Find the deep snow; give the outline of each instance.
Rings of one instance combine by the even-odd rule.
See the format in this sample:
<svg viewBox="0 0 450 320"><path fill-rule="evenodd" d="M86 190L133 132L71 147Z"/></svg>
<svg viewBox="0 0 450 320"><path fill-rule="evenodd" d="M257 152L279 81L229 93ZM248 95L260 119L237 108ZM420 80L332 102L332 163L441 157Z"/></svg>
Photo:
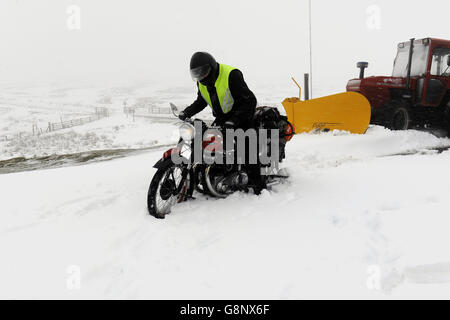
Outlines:
<svg viewBox="0 0 450 320"><path fill-rule="evenodd" d="M450 294L450 211L447 201L450 190L449 151L439 152L431 149L450 145L450 140L437 138L427 133L414 131L394 132L373 126L366 135L352 135L341 132L297 135L288 146L288 159L285 164L292 174L290 182L260 196L237 194L223 200L201 198L177 206L165 220L156 220L146 214L146 191L154 171L152 165L161 155L163 150L111 161L83 166L0 175L0 193L2 197L0 220L0 298L250 298L254 299L341 298L448 298ZM81 290L71 290L67 286L72 265L81 270ZM417 152L412 155L397 155Z"/></svg>

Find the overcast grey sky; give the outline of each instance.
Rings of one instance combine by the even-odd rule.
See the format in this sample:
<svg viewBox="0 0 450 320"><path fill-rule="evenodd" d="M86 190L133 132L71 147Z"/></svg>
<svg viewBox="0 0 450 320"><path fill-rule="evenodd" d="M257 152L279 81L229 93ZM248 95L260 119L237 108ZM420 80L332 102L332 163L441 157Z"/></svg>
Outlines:
<svg viewBox="0 0 450 320"><path fill-rule="evenodd" d="M250 84L276 84L288 82L291 75L301 78L309 67L308 24L308 5L306 0L229 0L225 1L203 0L174 0L170 1L138 0L0 0L0 83L43 83L86 82L123 83L141 81L152 81L172 85L189 85L191 81L188 70L190 55L196 51L210 51L219 61L241 68ZM314 86L343 90L348 79L357 76L356 62L364 59L371 63L367 74L390 74L397 43L413 37L420 38L430 36L450 39L449 21L450 1L438 0L419 1L357 0L313 0L313 22ZM71 30L67 25L74 26L73 14L66 12L71 4L80 7L80 29ZM376 8L379 8L379 20Z"/></svg>

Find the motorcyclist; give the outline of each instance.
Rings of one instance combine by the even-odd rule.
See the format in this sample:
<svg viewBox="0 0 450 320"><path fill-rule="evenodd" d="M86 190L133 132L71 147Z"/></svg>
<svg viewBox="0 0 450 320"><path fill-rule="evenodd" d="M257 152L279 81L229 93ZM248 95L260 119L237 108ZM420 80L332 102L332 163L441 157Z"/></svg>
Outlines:
<svg viewBox="0 0 450 320"><path fill-rule="evenodd" d="M236 68L223 64L217 63L213 56L206 52L196 52L192 57L190 63L190 72L193 80L197 82L198 91L196 100L178 115L181 120L189 118L200 112L208 105L212 108L213 115L216 117L214 124L228 128L238 128L247 129L252 126L252 122L256 107L257 101L255 96L250 90L244 80L242 72Z"/></svg>

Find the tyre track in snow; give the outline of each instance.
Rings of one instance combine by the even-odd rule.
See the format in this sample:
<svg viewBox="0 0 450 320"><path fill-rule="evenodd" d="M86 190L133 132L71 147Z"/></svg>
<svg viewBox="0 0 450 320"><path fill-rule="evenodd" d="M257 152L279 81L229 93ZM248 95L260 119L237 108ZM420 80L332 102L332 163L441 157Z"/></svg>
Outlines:
<svg viewBox="0 0 450 320"><path fill-rule="evenodd" d="M72 166L76 166L100 162L108 161L129 156L135 155L151 151L155 151L173 146L173 144L168 144L166 145L161 145L144 148L134 149L118 149L96 150L71 154L55 155L31 158L19 157L0 161L0 174L6 174L37 170L57 168Z"/></svg>

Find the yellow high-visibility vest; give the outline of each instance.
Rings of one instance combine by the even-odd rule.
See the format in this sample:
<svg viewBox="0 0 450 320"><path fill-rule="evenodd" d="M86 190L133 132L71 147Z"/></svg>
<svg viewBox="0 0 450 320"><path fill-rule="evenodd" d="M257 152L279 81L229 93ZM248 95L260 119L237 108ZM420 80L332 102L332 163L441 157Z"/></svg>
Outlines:
<svg viewBox="0 0 450 320"><path fill-rule="evenodd" d="M232 95L229 88L229 76L232 70L236 69L236 68L223 64L219 64L219 74L217 79L215 83L215 86L220 104L223 112L225 114L229 113L232 109L234 102ZM211 108L213 108L210 96L206 86L202 85L199 81L198 87L202 96Z"/></svg>

